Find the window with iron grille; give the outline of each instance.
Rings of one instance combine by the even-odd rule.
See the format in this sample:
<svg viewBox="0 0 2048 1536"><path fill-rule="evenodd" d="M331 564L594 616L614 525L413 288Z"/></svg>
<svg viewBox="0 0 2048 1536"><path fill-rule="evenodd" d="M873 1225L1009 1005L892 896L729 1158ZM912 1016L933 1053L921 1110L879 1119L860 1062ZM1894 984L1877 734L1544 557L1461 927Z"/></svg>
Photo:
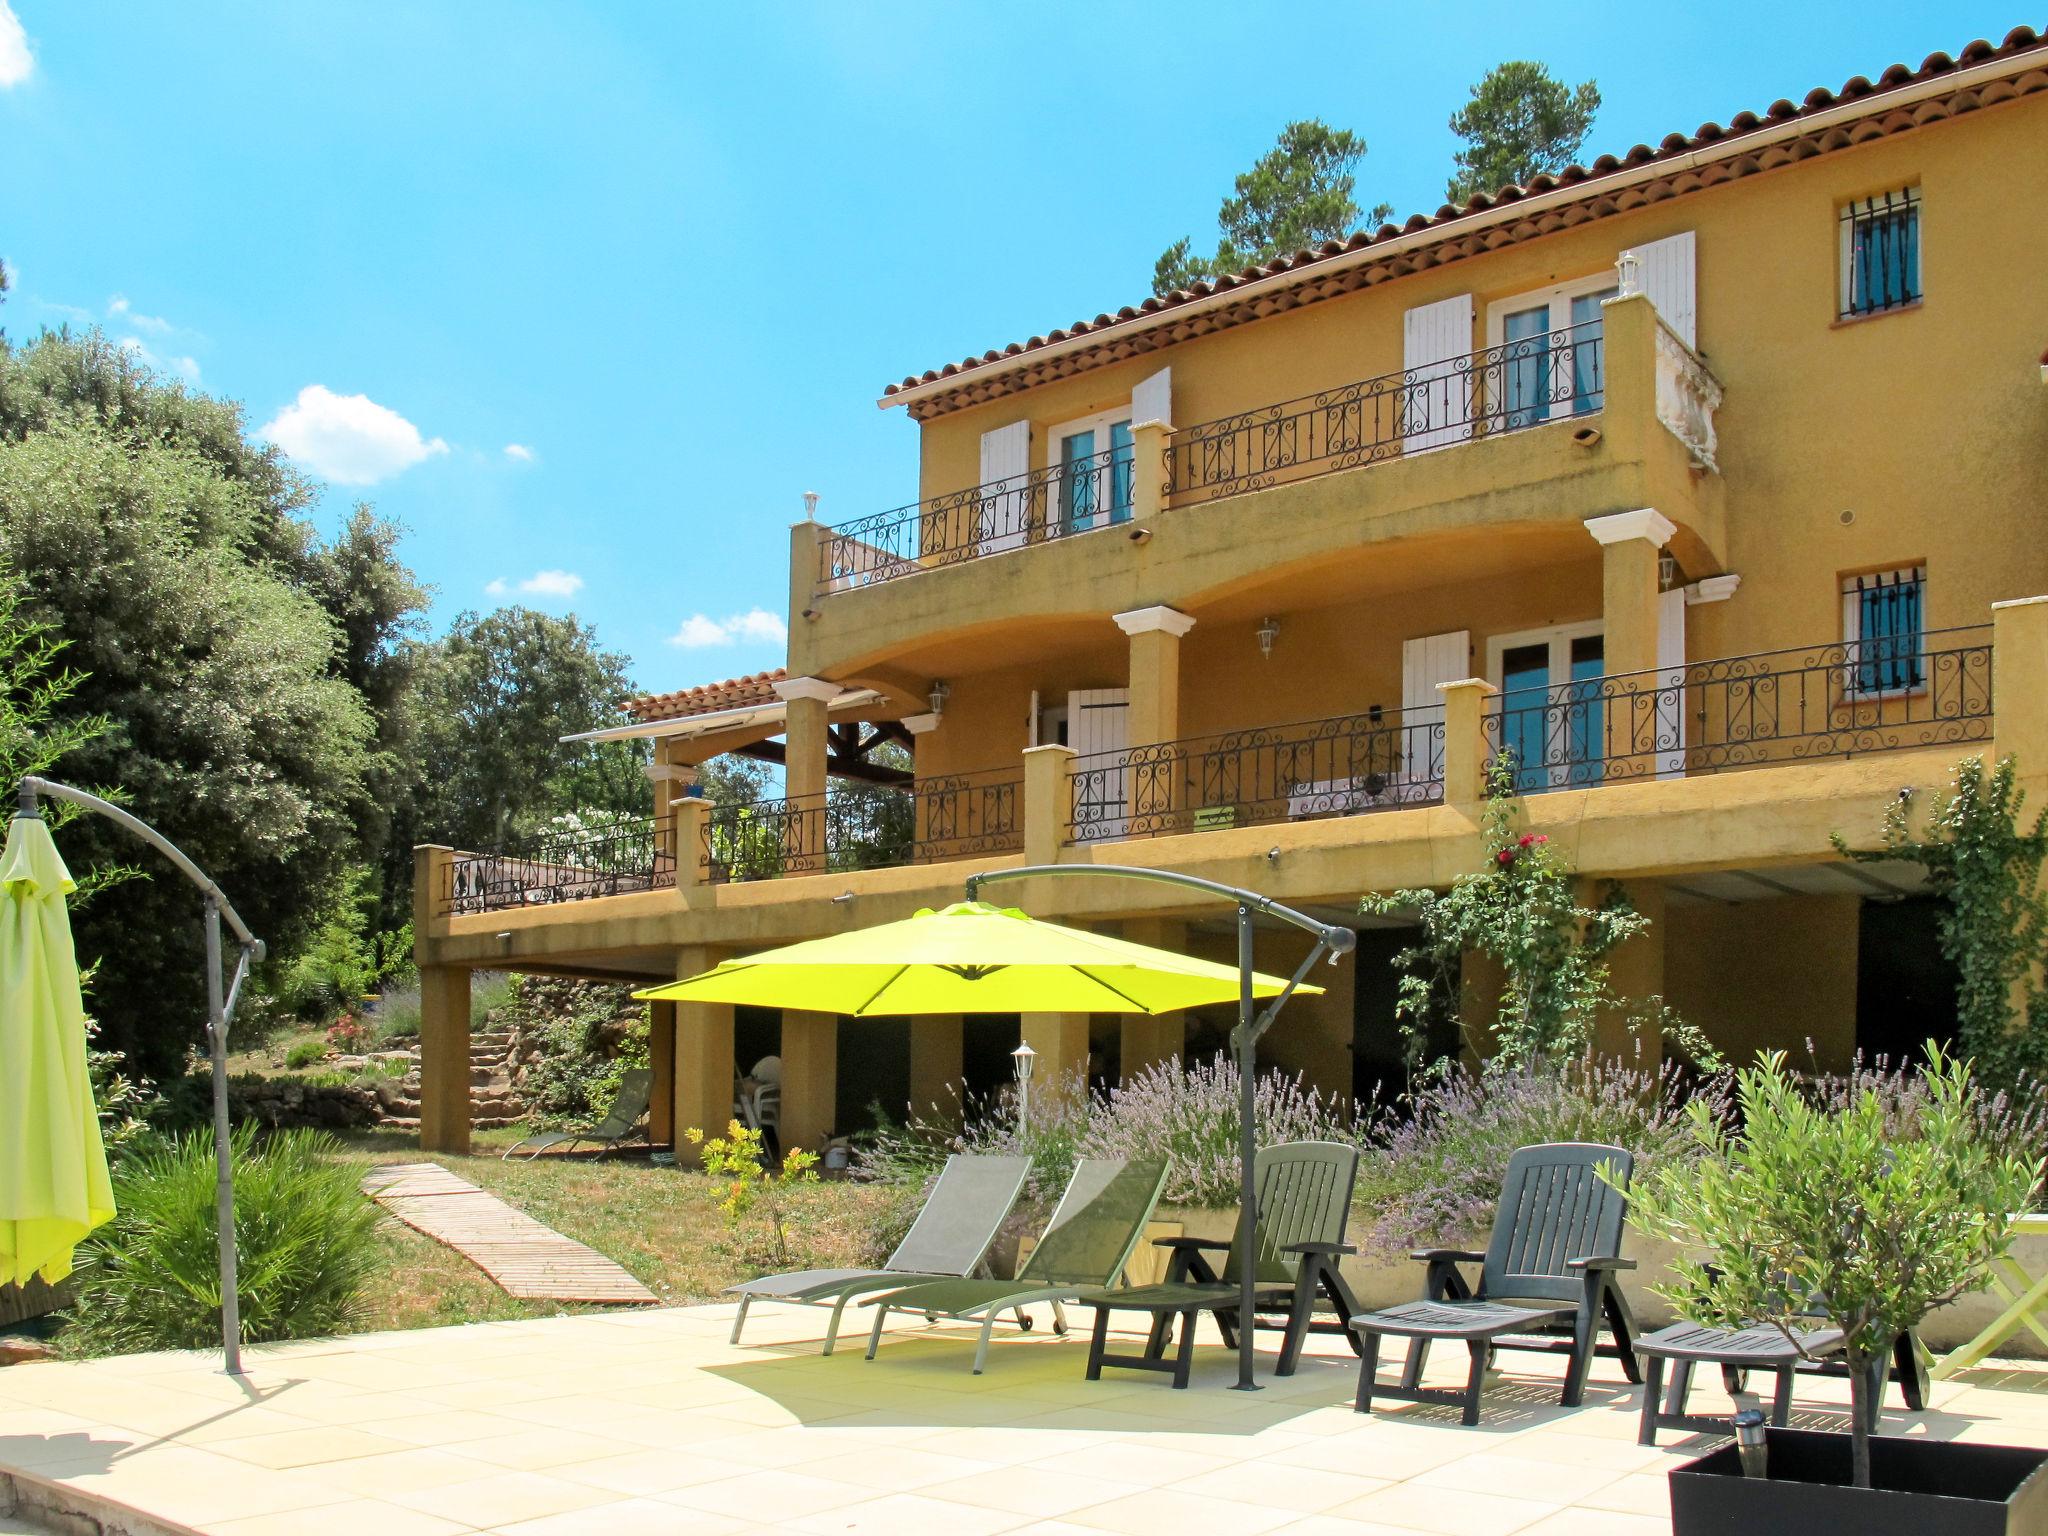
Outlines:
<svg viewBox="0 0 2048 1536"><path fill-rule="evenodd" d="M1918 302L1922 298L1920 260L1920 189L1908 188L1845 204L1840 213L1841 304L1838 318L1847 319L1885 312Z"/></svg>
<svg viewBox="0 0 2048 1536"><path fill-rule="evenodd" d="M1858 694L1911 692L1924 686L1924 567L1916 567L1845 578L1842 586L1849 687Z"/></svg>

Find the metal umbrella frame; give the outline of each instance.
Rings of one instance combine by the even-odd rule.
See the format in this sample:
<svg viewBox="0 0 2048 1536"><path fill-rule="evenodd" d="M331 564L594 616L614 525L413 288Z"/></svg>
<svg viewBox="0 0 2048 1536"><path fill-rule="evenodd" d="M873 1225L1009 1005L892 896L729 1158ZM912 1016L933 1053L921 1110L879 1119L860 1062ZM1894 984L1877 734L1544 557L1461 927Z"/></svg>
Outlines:
<svg viewBox="0 0 2048 1536"><path fill-rule="evenodd" d="M65 802L107 818L161 853L200 890L203 902L208 994L208 1033L217 1178L216 1200L221 1291L224 1370L230 1375L242 1375L232 1179L232 1151L228 1112L226 1057L228 1027L252 967L265 957L265 944L254 936L214 881L178 847L146 823L120 807L88 792L56 782L31 776L20 781L18 817L40 819L39 798ZM221 923L224 918L241 947L232 980L223 984Z"/></svg>
<svg viewBox="0 0 2048 1536"><path fill-rule="evenodd" d="M1235 903L1239 973L1238 1021L1231 1038L1240 1073L1241 1181L1237 1245L1240 1255L1240 1306L1238 1318L1238 1390L1255 1391L1253 1324L1256 1295L1255 1235L1257 1219L1255 1169L1257 1150L1255 1061L1257 1042L1317 961L1327 955L1331 964L1356 947L1357 933L1346 927L1326 924L1253 891L1174 872L1136 866L1081 864L1027 866L977 873L966 880L967 899L977 901L982 885L1013 879L1090 877L1131 879L1195 890ZM1285 922L1310 934L1317 940L1283 989L1259 1012L1254 995L1253 938L1255 917L1262 915Z"/></svg>

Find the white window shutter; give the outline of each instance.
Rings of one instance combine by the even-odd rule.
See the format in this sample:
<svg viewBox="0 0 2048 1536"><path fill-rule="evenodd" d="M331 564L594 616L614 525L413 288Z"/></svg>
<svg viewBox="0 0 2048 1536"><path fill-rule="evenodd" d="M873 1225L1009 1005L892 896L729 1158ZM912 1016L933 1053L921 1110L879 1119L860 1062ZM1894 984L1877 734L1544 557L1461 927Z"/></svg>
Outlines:
<svg viewBox="0 0 2048 1536"><path fill-rule="evenodd" d="M1405 724L1432 723L1442 718L1443 700L1437 685L1462 679L1470 675L1468 630L1406 640L1403 645L1403 666L1402 705Z"/></svg>
<svg viewBox="0 0 2048 1536"><path fill-rule="evenodd" d="M985 486L991 483L1027 473L1030 467L1030 425L1028 421L1019 421L982 434L980 453L980 483Z"/></svg>
<svg viewBox="0 0 2048 1536"><path fill-rule="evenodd" d="M1142 380L1133 388L1131 425L1136 426L1154 421L1171 426L1171 371L1170 366Z"/></svg>
<svg viewBox="0 0 2048 1536"><path fill-rule="evenodd" d="M1124 750L1128 742L1128 689L1078 690L1068 694L1069 745L1081 756Z"/></svg>
<svg viewBox="0 0 2048 1536"><path fill-rule="evenodd" d="M1128 689L1078 690L1068 693L1068 744L1076 751L1075 811L1089 820L1093 837L1119 839L1126 835L1129 825L1127 800L1134 790L1136 770L1124 758L1105 763L1097 754L1122 753L1128 744Z"/></svg>
<svg viewBox="0 0 2048 1536"><path fill-rule="evenodd" d="M1665 322L1691 348L1696 349L1696 256L1694 231L1690 230L1633 248L1641 264L1644 290Z"/></svg>
<svg viewBox="0 0 2048 1536"><path fill-rule="evenodd" d="M1469 373L1453 369L1451 362L1473 351L1474 300L1469 293L1407 310L1404 316L1404 369L1407 375L1403 411L1406 450L1417 451L1466 440L1471 434L1471 382Z"/></svg>
<svg viewBox="0 0 2048 1536"><path fill-rule="evenodd" d="M1019 479L1030 472L1030 422L1018 421L982 434L980 445L980 485L984 488L977 512L979 526L974 533L984 553L992 553L1023 546L1030 539L1030 489ZM987 489L998 482L1018 481L995 491Z"/></svg>
<svg viewBox="0 0 2048 1536"><path fill-rule="evenodd" d="M1669 734L1667 749L1659 753L1656 772L1660 779L1685 776L1687 699L1685 690L1687 593L1681 585L1659 595L1657 643L1657 702L1654 712L1659 737Z"/></svg>

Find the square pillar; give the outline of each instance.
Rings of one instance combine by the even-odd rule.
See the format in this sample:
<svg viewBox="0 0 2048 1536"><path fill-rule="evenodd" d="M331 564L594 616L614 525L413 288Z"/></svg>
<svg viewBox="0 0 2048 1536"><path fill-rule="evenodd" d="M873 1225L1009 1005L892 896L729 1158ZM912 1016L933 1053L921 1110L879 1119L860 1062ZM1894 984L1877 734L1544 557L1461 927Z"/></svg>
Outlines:
<svg viewBox="0 0 2048 1536"><path fill-rule="evenodd" d="M959 1123L964 1085L964 1022L961 1014L911 1017L910 1024L910 1115L942 1123Z"/></svg>
<svg viewBox="0 0 2048 1536"><path fill-rule="evenodd" d="M1082 1013L1024 1013L1020 1019L1022 1040L1037 1053L1031 1088L1033 1104L1045 1103L1052 1095L1085 1092L1089 1045L1090 1014Z"/></svg>
<svg viewBox="0 0 2048 1536"><path fill-rule="evenodd" d="M782 1071L779 1136L785 1153L796 1150L820 1152L824 1138L836 1129L837 1051L839 1019L836 1014L785 1009L782 1013L780 1048Z"/></svg>
<svg viewBox="0 0 2048 1536"><path fill-rule="evenodd" d="M1154 606L1113 615L1115 624L1129 637L1128 692L1128 745L1137 749L1177 739L1180 680L1179 652L1181 640L1194 625L1195 619L1167 606Z"/></svg>
<svg viewBox="0 0 2048 1536"><path fill-rule="evenodd" d="M695 1127L709 1136L722 1135L733 1117L734 1060L734 1010L731 1005L699 1002L677 1002L675 1006L673 1101L673 1123L678 1140L678 1163L694 1166L702 1161L682 1139L683 1133ZM679 980L709 970L725 958L723 952L708 946L688 946L678 951L676 971Z"/></svg>
<svg viewBox="0 0 2048 1536"><path fill-rule="evenodd" d="M1607 958L1611 990L1632 1005L1665 997L1666 892L1662 883L1651 879L1628 880L1625 891L1638 912L1651 921L1647 930L1616 947ZM1609 1009L1595 1023L1595 1048L1601 1056L1619 1058L1628 1065L1655 1071L1662 1061L1662 1036L1646 1029L1639 1038L1630 1034L1623 1011Z"/></svg>
<svg viewBox="0 0 2048 1536"><path fill-rule="evenodd" d="M841 691L837 683L813 677L792 677L772 685L786 704L785 755L785 798L790 802L789 813L798 820L788 833L785 870L790 873L816 872L825 869L825 821L823 806L827 785L829 704Z"/></svg>
<svg viewBox="0 0 2048 1536"><path fill-rule="evenodd" d="M1484 718L1487 701L1498 691L1484 679L1468 678L1436 685L1444 703L1444 798L1447 805L1473 807L1483 800L1489 748L1485 737Z"/></svg>
<svg viewBox="0 0 2048 1536"><path fill-rule="evenodd" d="M1056 744L1027 749L1023 752L1024 776L1024 861L1028 866L1060 862L1065 849L1072 811L1072 765L1077 754L1072 747Z"/></svg>
<svg viewBox="0 0 2048 1536"><path fill-rule="evenodd" d="M1609 677L1654 670L1658 664L1659 554L1677 530L1674 524L1652 508L1587 519L1584 527L1603 548L1603 621L1604 671Z"/></svg>
<svg viewBox="0 0 2048 1536"><path fill-rule="evenodd" d="M1147 1067L1181 1056L1185 1048L1186 1016L1182 1011L1159 1015L1126 1014L1120 1017L1119 1082L1127 1083ZM1123 936L1126 940L1178 954L1187 953L1185 923L1166 919L1142 918L1124 921Z"/></svg>
<svg viewBox="0 0 2048 1536"><path fill-rule="evenodd" d="M649 1003L649 1061L651 1084L649 1107L649 1138L652 1143L673 1145L675 1140L674 1105L676 1003L653 1001Z"/></svg>
<svg viewBox="0 0 2048 1536"><path fill-rule="evenodd" d="M431 965L419 967L421 1008L419 1121L421 1150L466 1155L470 1152L470 972L462 967Z"/></svg>

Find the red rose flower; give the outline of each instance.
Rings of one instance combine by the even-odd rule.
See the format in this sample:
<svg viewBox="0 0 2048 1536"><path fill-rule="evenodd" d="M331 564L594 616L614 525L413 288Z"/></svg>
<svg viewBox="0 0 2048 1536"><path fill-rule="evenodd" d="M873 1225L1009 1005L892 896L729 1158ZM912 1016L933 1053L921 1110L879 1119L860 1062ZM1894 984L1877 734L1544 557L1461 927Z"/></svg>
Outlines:
<svg viewBox="0 0 2048 1536"><path fill-rule="evenodd" d="M1515 858L1515 849L1502 849L1497 856L1497 863L1504 868L1511 866Z"/></svg>

